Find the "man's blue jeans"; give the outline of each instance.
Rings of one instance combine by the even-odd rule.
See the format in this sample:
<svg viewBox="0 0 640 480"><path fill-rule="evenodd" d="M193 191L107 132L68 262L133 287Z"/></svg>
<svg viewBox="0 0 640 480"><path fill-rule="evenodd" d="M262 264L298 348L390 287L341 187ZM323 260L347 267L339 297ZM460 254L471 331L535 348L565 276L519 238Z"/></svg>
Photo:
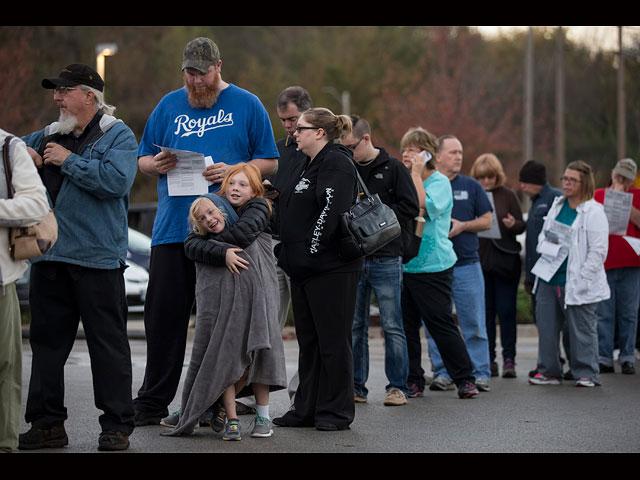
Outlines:
<svg viewBox="0 0 640 480"><path fill-rule="evenodd" d="M613 366L613 353L616 329L620 352L618 360L620 364L627 362L635 363L635 352L636 332L638 321L638 312L640 293L640 267L627 267L606 270L608 283L612 294L609 299L598 303L597 311L598 317L598 329L599 363L608 366Z"/></svg>
<svg viewBox="0 0 640 480"><path fill-rule="evenodd" d="M490 379L489 345L486 326L484 279L480 263L473 263L454 267L452 290L458 322L473 366L473 376L477 379ZM433 368L434 377L441 376L451 381L450 375L448 374L434 340L428 335L428 346Z"/></svg>
<svg viewBox="0 0 640 480"><path fill-rule="evenodd" d="M370 306L372 290L375 295L380 313L380 318L384 337L385 353L385 372L389 383L386 388L395 387L407 393L406 385L409 367L406 339L404 332L401 305L402 279L402 265L400 257L366 258L358 287L355 313L352 332L354 364L354 389L356 395L366 398L368 391L365 385L368 379L369 367L368 329L370 321Z"/></svg>

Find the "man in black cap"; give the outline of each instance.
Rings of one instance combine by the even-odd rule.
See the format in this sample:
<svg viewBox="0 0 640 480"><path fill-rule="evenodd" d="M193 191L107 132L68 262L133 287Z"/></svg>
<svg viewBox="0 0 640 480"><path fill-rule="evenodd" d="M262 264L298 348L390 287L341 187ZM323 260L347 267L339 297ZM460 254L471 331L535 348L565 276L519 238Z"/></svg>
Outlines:
<svg viewBox="0 0 640 480"><path fill-rule="evenodd" d="M532 203L528 213L526 229L525 260L525 279L524 283L527 293L531 294L535 278L531 270L540 256L536 251L538 240L538 236L542 228L544 221L546 215L553 202L554 198L562 194L561 190L551 186L547 180L546 175L546 167L542 163L531 160L524 164L519 173L520 190L525 194L531 198Z"/></svg>
<svg viewBox="0 0 640 480"><path fill-rule="evenodd" d="M33 427L19 437L19 449L57 448L69 444L64 425L68 415L64 403L64 367L75 339L81 318L91 360L96 406L105 413L98 418L102 429L98 442L99 450L123 450L129 447L128 437L134 429L134 411L131 396L132 378L131 357L127 334L127 307L123 273L125 268L128 239L127 215L129 195L137 170L137 142L131 129L112 115L114 108L104 104L103 94L104 82L96 72L86 65L74 64L65 67L58 77L42 80L42 87L51 90L60 113L59 120L23 138L45 186L58 223L59 235L55 246L41 257L32 260L29 297L31 314L30 341L33 357L25 419Z"/></svg>
<svg viewBox="0 0 640 480"><path fill-rule="evenodd" d="M168 415L168 407L177 392L184 362L188 324L195 297L195 265L184 254L184 240L189 232L188 217L189 207L199 194L176 196L170 195L168 187L168 173L177 166L177 155L161 151L160 146L200 153L214 162L203 170L203 176L211 183L207 190L212 193L218 190L230 166L242 162L255 164L264 176L272 174L276 170L278 154L269 117L263 105L255 95L235 85L225 82L221 76L222 63L217 45L210 38L198 37L184 47L182 63L184 87L166 94L150 115L141 140L138 155L138 164L141 172L158 180L158 206L153 226L150 277L145 303L144 318L147 341L147 363L143 382L134 401L137 426L157 424Z"/></svg>

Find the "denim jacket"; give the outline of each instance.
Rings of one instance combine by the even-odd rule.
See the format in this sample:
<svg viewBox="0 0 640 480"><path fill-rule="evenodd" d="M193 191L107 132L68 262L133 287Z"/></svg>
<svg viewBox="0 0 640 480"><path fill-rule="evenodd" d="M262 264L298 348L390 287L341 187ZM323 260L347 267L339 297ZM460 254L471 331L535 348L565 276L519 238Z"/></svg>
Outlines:
<svg viewBox="0 0 640 480"><path fill-rule="evenodd" d="M103 115L99 123L100 134L85 147L81 154L71 153L60 167L64 179L57 198L54 211L58 223L59 233L57 242L50 251L31 262L50 261L59 261L96 269L115 269L125 265L128 242L128 220L129 192L133 184L137 170L137 156L138 144L132 131L120 120L110 115ZM28 145L37 151L43 138L56 133L58 126L57 122L22 138Z"/></svg>

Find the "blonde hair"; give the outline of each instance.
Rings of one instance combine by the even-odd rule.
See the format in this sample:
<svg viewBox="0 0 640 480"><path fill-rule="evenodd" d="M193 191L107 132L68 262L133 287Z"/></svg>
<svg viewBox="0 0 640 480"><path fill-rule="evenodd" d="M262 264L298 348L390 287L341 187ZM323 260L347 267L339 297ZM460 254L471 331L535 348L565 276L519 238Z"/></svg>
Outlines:
<svg viewBox="0 0 640 480"><path fill-rule="evenodd" d="M316 127L322 128L329 142L346 137L352 132L352 121L350 117L346 115L336 115L328 109L323 107L316 107L305 110L302 114L309 123Z"/></svg>
<svg viewBox="0 0 640 480"><path fill-rule="evenodd" d="M472 166L470 173L472 177L476 180L483 177L496 178L495 186L500 186L504 184L505 178L505 174L501 163L497 156L491 153L486 153L481 155L477 158Z"/></svg>
<svg viewBox="0 0 640 480"><path fill-rule="evenodd" d="M262 176L260 170L255 165L245 162L241 162L230 167L222 182L218 195L224 196L229 186L229 183L232 178L239 173L244 173L247 177L250 185L255 194L255 197L264 199L264 187L262 183ZM268 205L270 213L272 212L271 202L265 199Z"/></svg>
<svg viewBox="0 0 640 480"><path fill-rule="evenodd" d="M201 196L194 200L191 205L189 211L189 216L188 218L189 222L193 227L193 232L199 235L204 235L209 233L207 229L203 227L199 220L197 218L197 212L203 201L208 201L226 220L226 215L220 209L213 201L205 196Z"/></svg>

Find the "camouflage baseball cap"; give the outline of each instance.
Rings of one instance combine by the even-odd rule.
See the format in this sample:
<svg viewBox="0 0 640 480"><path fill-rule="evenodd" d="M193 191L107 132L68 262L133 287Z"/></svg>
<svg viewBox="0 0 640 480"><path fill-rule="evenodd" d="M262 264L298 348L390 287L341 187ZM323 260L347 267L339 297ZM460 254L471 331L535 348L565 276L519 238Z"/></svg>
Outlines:
<svg viewBox="0 0 640 480"><path fill-rule="evenodd" d="M220 59L220 55L218 47L211 39L203 37L198 37L188 43L185 47L183 55L182 70L186 68L194 68L206 73L211 65L216 65Z"/></svg>

